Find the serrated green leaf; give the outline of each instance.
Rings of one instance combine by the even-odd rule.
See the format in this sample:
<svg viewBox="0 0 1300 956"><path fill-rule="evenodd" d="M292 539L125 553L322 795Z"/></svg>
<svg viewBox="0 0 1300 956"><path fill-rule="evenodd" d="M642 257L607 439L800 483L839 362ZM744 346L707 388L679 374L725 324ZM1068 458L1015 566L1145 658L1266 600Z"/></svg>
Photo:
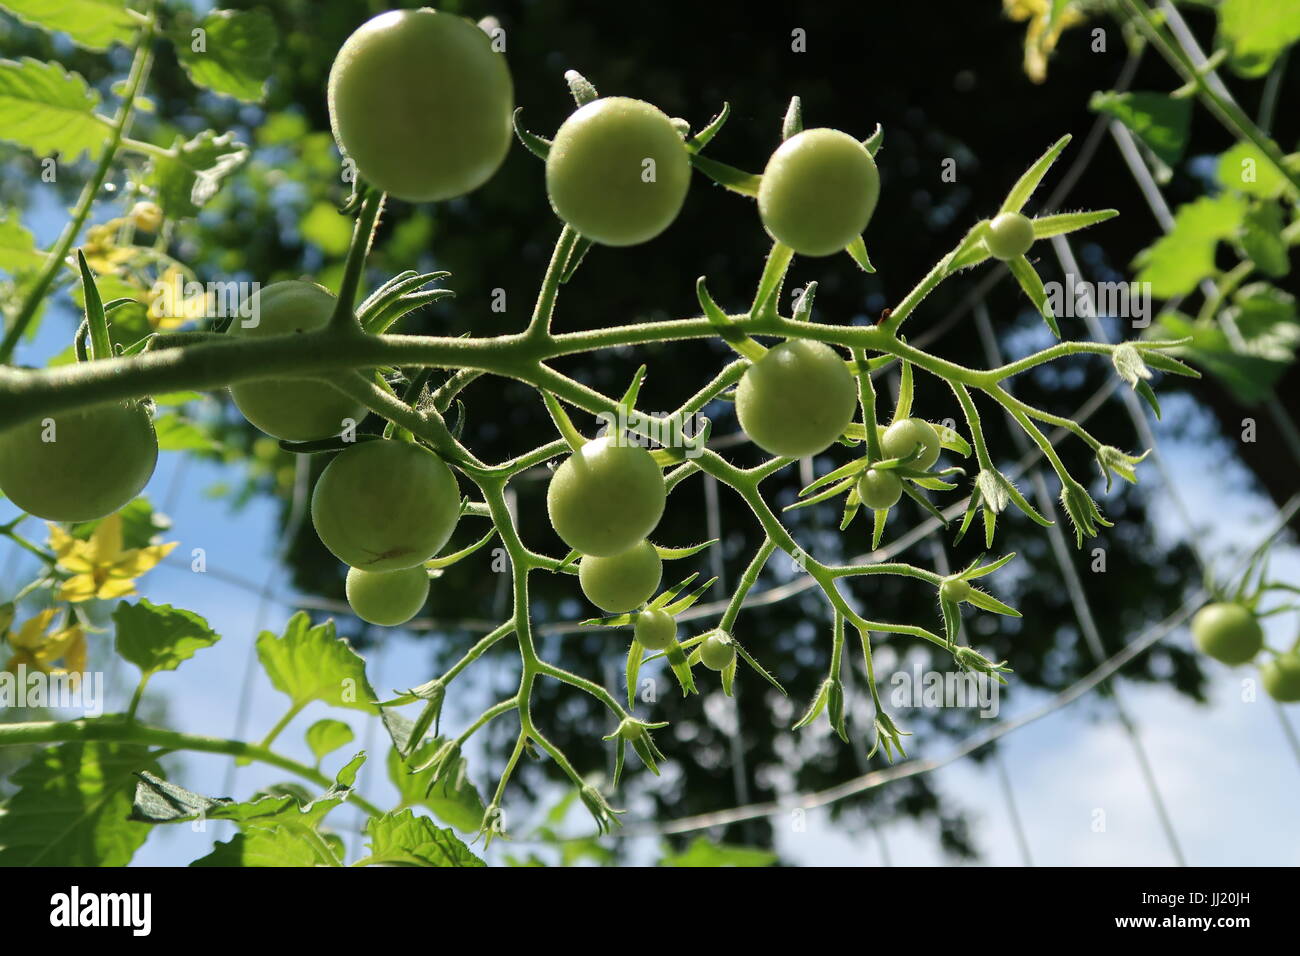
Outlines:
<svg viewBox="0 0 1300 956"><path fill-rule="evenodd" d="M81 74L70 72L57 62L43 62L26 57L19 61L0 60L0 140L18 144L42 159L58 153L63 163L74 163L83 155L97 159L111 133L108 121L94 111L100 102L99 94L88 86Z"/></svg>
<svg viewBox="0 0 1300 956"><path fill-rule="evenodd" d="M164 670L174 670L201 649L212 646L220 639L203 618L193 612L168 605L155 605L144 599L136 603L120 602L112 615L116 630L115 646L118 654L140 668L146 676Z"/></svg>
<svg viewBox="0 0 1300 956"><path fill-rule="evenodd" d="M478 867L485 866L451 830L439 828L428 818L417 816L408 808L368 820L366 828L372 862L393 865L432 867Z"/></svg>
<svg viewBox="0 0 1300 956"><path fill-rule="evenodd" d="M215 10L207 14L196 29L203 31L202 50L198 38L188 31L173 37L178 59L195 85L248 102L260 102L264 96L266 83L274 69L278 32L272 17L264 10L254 9L249 11Z"/></svg>
<svg viewBox="0 0 1300 956"><path fill-rule="evenodd" d="M181 219L196 216L201 208L216 192L225 178L247 160L249 153L247 146L236 139L233 131L218 135L211 130L206 130L188 140L178 135L166 156L151 156L148 181L156 190L159 203L168 219Z"/></svg>
<svg viewBox="0 0 1300 956"><path fill-rule="evenodd" d="M47 256L43 251L37 249L33 235L21 223L16 213L0 219L0 271L15 276L40 269L45 263Z"/></svg>
<svg viewBox="0 0 1300 956"><path fill-rule="evenodd" d="M1218 242L1236 236L1248 207L1242 196L1226 192L1216 197L1204 197L1179 207L1175 214L1173 228L1151 246L1139 253L1134 262L1139 268L1135 281L1150 283L1152 297L1159 299L1169 299L1191 293L1199 281L1215 273L1214 253Z"/></svg>
<svg viewBox="0 0 1300 956"><path fill-rule="evenodd" d="M247 828L228 841L216 843L211 853L191 863L193 867L313 867L323 862L309 836L288 827L254 827Z"/></svg>
<svg viewBox="0 0 1300 956"><path fill-rule="evenodd" d="M306 741L313 753L318 764L328 755L352 742L355 738L354 732L348 724L332 718L325 718L317 721L308 728L305 735Z"/></svg>
<svg viewBox="0 0 1300 956"><path fill-rule="evenodd" d="M1137 136L1167 166L1173 167L1180 161L1185 150L1190 129L1193 103L1190 98L1177 98L1158 92L1107 92L1095 92L1088 105L1091 110L1115 117Z"/></svg>
<svg viewBox="0 0 1300 956"><path fill-rule="evenodd" d="M336 636L333 619L312 627L306 612L298 612L288 622L281 637L264 630L256 641L258 657L273 686L290 697L297 708L317 700L333 705L377 713L376 697L366 676L364 660L353 650L349 642Z"/></svg>
<svg viewBox="0 0 1300 956"><path fill-rule="evenodd" d="M1288 189L1289 183L1264 152L1250 142L1239 142L1221 155L1216 171L1217 180L1227 189L1266 199L1275 199Z"/></svg>
<svg viewBox="0 0 1300 956"><path fill-rule="evenodd" d="M477 832L483 823L485 806L477 790L468 777L466 757L460 756L449 767L435 768L431 766L420 772L412 773L409 769L426 763L447 742L439 737L417 745L405 763L396 749L390 749L387 762L390 780L397 786L403 804L410 806L424 805L442 822L466 833ZM436 783L433 778L435 769L440 771Z"/></svg>
<svg viewBox="0 0 1300 956"><path fill-rule="evenodd" d="M16 789L0 816L0 866L125 866L150 833L149 825L128 820L137 770L162 773L144 745L103 741L71 741L39 749L8 781Z"/></svg>
<svg viewBox="0 0 1300 956"><path fill-rule="evenodd" d="M1290 45L1300 39L1300 6L1281 0L1224 0L1218 5L1219 35L1229 51L1229 66L1242 77L1259 77L1267 73L1278 56Z"/></svg>
<svg viewBox="0 0 1300 956"><path fill-rule="evenodd" d="M44 30L66 33L77 45L89 50L102 51L114 43L132 44L139 21L127 7L126 0L2 0L0 8L11 13L21 21Z"/></svg>
<svg viewBox="0 0 1300 956"><path fill-rule="evenodd" d="M776 854L768 850L714 842L705 837L697 837L685 851L674 853L665 847L664 855L657 865L664 867L763 867L775 865L778 858Z"/></svg>

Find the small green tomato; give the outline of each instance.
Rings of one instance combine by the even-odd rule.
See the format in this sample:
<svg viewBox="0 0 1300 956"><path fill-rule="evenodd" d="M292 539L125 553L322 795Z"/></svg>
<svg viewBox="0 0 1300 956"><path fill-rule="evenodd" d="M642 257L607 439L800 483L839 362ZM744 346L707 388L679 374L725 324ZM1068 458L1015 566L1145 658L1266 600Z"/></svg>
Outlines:
<svg viewBox="0 0 1300 956"><path fill-rule="evenodd" d="M561 126L550 147L546 165L547 192L555 213L587 239L609 246L627 246L647 241L665 230L679 214L690 184L691 168L686 145L671 119L651 104L626 97L607 97L590 102L573 113Z"/></svg>
<svg viewBox="0 0 1300 956"><path fill-rule="evenodd" d="M1248 662L1254 658L1263 647L1264 641L1263 631L1254 615L1242 605L1228 602L1210 603L1199 610L1192 619L1191 629L1196 646L1204 653L1226 664L1237 665Z"/></svg>
<svg viewBox="0 0 1300 956"><path fill-rule="evenodd" d="M101 518L122 508L144 488L153 474L159 451L154 425L145 407L134 401L100 405L27 421L0 432L0 489L16 506L31 515L51 521L83 521Z"/></svg>
<svg viewBox="0 0 1300 956"><path fill-rule="evenodd" d="M358 617L372 624L383 626L396 626L406 623L420 611L428 597L431 583L426 570L421 564L414 567L394 571L372 572L350 567L346 580L346 594L349 604Z"/></svg>
<svg viewBox="0 0 1300 956"><path fill-rule="evenodd" d="M1034 242L1033 222L1019 212L1005 212L996 216L990 223L985 239L985 243L991 256L1004 262L1025 255Z"/></svg>
<svg viewBox="0 0 1300 956"><path fill-rule="evenodd" d="M857 488L860 499L865 506L874 510L889 509L900 500L902 493L902 481L892 470L880 470L869 467L858 480Z"/></svg>
<svg viewBox="0 0 1300 956"><path fill-rule="evenodd" d="M676 621L672 615L661 609L643 611L637 616L634 629L635 639L643 648L653 651L665 650L675 641L677 630Z"/></svg>
<svg viewBox="0 0 1300 956"><path fill-rule="evenodd" d="M730 636L725 631L715 630L706 637L699 647L701 662L709 669L720 672L730 665L736 657L735 645Z"/></svg>
<svg viewBox="0 0 1300 956"><path fill-rule="evenodd" d="M917 458L908 463L908 467L926 471L936 462L940 452L941 444L937 431L927 422L913 417L893 422L883 433L881 439L883 458L903 458L913 453L919 445L921 451Z"/></svg>
<svg viewBox="0 0 1300 956"><path fill-rule="evenodd" d="M360 421L366 413L365 407L324 382L280 377L231 385L230 392L236 406L250 423L272 437L292 441L312 441L337 435L343 430L345 420ZM287 280L264 287L256 295L256 323L246 328L244 323L254 321L237 315L231 322L227 334L241 339L305 333L323 328L329 321L337 300L329 291L314 283L300 280Z"/></svg>
<svg viewBox="0 0 1300 956"><path fill-rule="evenodd" d="M627 551L607 557L585 556L579 561L579 580L583 593L593 604L610 613L622 613L638 607L647 601L658 589L662 574L662 561L650 541L642 541Z"/></svg>
<svg viewBox="0 0 1300 956"><path fill-rule="evenodd" d="M736 393L736 410L741 427L754 443L771 455L801 458L820 453L837 440L851 422L858 400L856 383L839 353L822 342L795 339L781 343L770 349L744 373Z"/></svg>
<svg viewBox="0 0 1300 956"><path fill-rule="evenodd" d="M941 598L952 603L960 603L969 599L973 591L972 587L966 580L957 578L950 578L943 581L939 588Z"/></svg>
<svg viewBox="0 0 1300 956"><path fill-rule="evenodd" d="M323 544L338 558L349 566L367 571L390 571L417 566L437 553L451 536L460 515L460 497L455 476L443 461L425 448L397 440L373 440L356 444L340 453L324 469L312 494L311 511L314 527Z"/></svg>
<svg viewBox="0 0 1300 956"><path fill-rule="evenodd" d="M1261 680L1266 690L1272 698L1279 702L1288 703L1300 702L1300 653L1293 651L1280 654L1260 667Z"/></svg>
<svg viewBox="0 0 1300 956"><path fill-rule="evenodd" d="M661 469L646 448L602 437L588 442L559 466L552 477L547 492L548 514L553 528L566 544L585 555L609 557L626 551L650 535L663 513L666 499L666 488Z"/></svg>
<svg viewBox="0 0 1300 956"><path fill-rule="evenodd" d="M841 251L863 233L876 206L880 193L879 173L870 152L856 139L838 130L819 128L802 131L784 142L770 157L761 178L758 195L760 217L768 234L801 255L813 257L826 256Z"/></svg>

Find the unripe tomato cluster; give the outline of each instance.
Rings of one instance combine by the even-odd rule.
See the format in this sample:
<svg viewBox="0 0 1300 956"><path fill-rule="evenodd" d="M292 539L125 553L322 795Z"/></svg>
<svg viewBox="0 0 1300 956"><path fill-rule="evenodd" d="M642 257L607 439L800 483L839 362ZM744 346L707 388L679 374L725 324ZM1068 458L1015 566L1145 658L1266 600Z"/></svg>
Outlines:
<svg viewBox="0 0 1300 956"><path fill-rule="evenodd" d="M1219 601L1205 605L1193 617L1191 627L1194 643L1201 652L1225 664L1236 666L1252 662L1265 647L1264 632L1256 616L1249 607L1230 601ZM1300 702L1300 641L1291 651L1278 653L1260 665L1260 679L1267 693L1281 703Z"/></svg>

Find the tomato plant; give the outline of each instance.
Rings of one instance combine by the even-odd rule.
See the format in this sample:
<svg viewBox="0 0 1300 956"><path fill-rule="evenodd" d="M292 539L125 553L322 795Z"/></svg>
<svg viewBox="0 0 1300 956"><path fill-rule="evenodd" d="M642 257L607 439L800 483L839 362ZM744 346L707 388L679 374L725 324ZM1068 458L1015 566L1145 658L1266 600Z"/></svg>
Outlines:
<svg viewBox="0 0 1300 956"><path fill-rule="evenodd" d="M877 315L813 316L814 282L786 295L809 257L846 256L818 264L848 285L875 271L866 249L909 224L872 222L881 182L883 128L864 141L828 127L804 130L797 100L781 125L782 142L756 175L707 155L733 118L726 103L707 124L672 118L647 100L600 95L582 75L566 75L576 105L551 141L515 127L547 196L517 191L479 207L472 192L493 177L510 150L514 89L506 55L486 29L437 10L389 11L359 26L338 51L324 92L342 163L328 181L307 219L315 242L304 262L330 287L267 275L256 318L212 314L140 317L155 294L130 284L139 269L188 278L180 259L201 203L248 155L222 134L164 145L131 135L156 48L188 33L170 9L146 4L116 27L135 51L112 116L60 66L4 61L0 117L11 119L15 89L65 113L92 117L70 131L16 121L0 129L37 155L89 153L94 169L67 228L47 251L3 220L5 256L29 262L0 351L0 488L24 513L0 528L41 567L0 610L1 629L23 667L76 669L111 615L119 654L142 673L126 713L95 721L0 725L0 743L70 745L55 761L87 758L89 790L66 802L111 806L101 826L226 818L239 838L212 850L216 861L340 864L340 844L281 792L242 802L207 798L166 779L156 756L190 748L264 762L323 789L322 804L352 796L364 752L329 778L319 768L340 728L316 724L306 734L317 763L304 764L273 749L277 735L314 703L383 716L401 805L387 812L357 796L373 863L475 862L464 843L411 808L422 804L494 837L523 755L550 760L603 831L619 823L608 793L548 737L539 684L589 696L610 720L617 780L626 743L652 773L661 759L636 681L653 670L690 695L756 680L786 693L762 660L780 649L761 628L737 626L776 557L824 607L829 668L811 705L847 743L860 730L891 759L905 735L882 702L871 654L878 639L925 641L945 664L1003 682L1010 668L962 642L961 611L1020 616L975 580L1001 570L1015 554L931 570L900 535L896 556L845 561L820 547L866 510L874 552L897 505L928 516L958 544L981 513L984 550L994 549L998 517L1012 509L1053 526L996 464L1029 450L1059 485L1060 511L1081 547L1110 523L1056 445L1071 441L1111 476L1135 482L1142 458L1100 441L1100 427L1011 393L1017 380L1070 359L1104 360L1158 412L1152 379L1197 373L1174 355L1186 339L1060 340L1008 362L973 363L938 336L915 335L928 295L993 259L1007 266L1057 339L1061 331L1029 251L1035 239L1065 235L1112 218L1114 210L1029 216L1023 212L1069 142L1062 136L1012 181L997 215L975 220L908 286L897 264L853 293L891 303ZM455 566L501 575L499 615L440 672L388 692L370 685L363 660L333 626L301 614L256 638L255 655L276 691L290 697L288 713L260 743L199 737L148 725L137 712L146 684L219 639L199 614L130 597L133 579L166 556L139 493L151 476L159 447L149 403L197 406L187 393L225 390L264 438L276 473L307 489L313 456L330 456L311 490L310 520L322 547L348 566L343 590L356 617L381 627L407 624ZM589 246L629 247L662 234L680 214L695 176L745 198L718 194L745 217L752 199L772 243L747 302L724 307L692 273L700 315L601 316L594 329L553 330L561 300L579 313ZM388 196L414 203L450 199L478 211L550 200L558 235L527 319L503 311L490 332L466 310L434 317L435 334L394 334L394 320L451 292L428 287L449 274L408 269L444 237L413 230L375 254ZM627 704L595 679L553 664L535 586L539 579L606 612L570 629L608 628L622 655ZM667 542L706 521L659 522L715 490L742 504L762 538L724 596L698 570L664 581L664 559L733 558L740 535ZM215 11L207 30L237 29L217 64L174 49L189 73L216 93L254 101L274 72L271 57L240 57L268 24L255 15ZM1226 663L1246 663L1266 648L1253 602L1215 599L1192 623L1197 646ZM58 361L40 369L12 364L51 292L80 277L81 326ZM443 704L487 654L514 648L509 695L443 734ZM0 853L40 861L38 817L50 775L38 764L0 821ZM467 780L466 744L507 714L514 747L485 799ZM881 575L924 595L929 617L894 621L866 617L856 593ZM554 426L475 419L471 386L478 381L546 409ZM135 831L94 832L66 850L69 860L128 863ZM676 381L671 348L732 355L706 383ZM73 248L117 163L129 214L88 228L83 249ZM1297 699L1297 656L1291 650L1261 664L1263 686L1279 701ZM645 412L640 388L651 373L682 387L676 408ZM171 449L215 453L179 413L167 413ZM602 356L614 350L647 358L630 381L615 381ZM48 549L20 536L27 514L76 525L51 529ZM867 683L856 694L844 670L849 632L856 633ZM937 429L912 408L950 402L954 426ZM545 508L516 492L551 466ZM1024 445L1002 447L985 423L992 408ZM266 136L272 148L293 140L300 130L287 113ZM803 507L820 508L815 536L784 517ZM1008 138L1006 160L1019 166L1037 150ZM50 5L25 5L38 28L52 27ZM798 496L762 483L799 474ZM708 411L707 427L689 440L682 424ZM95 773L121 764L124 774L96 790ZM461 528L482 524L471 542L451 544ZM114 600L110 616L75 605ZM52 21L83 42L74 17Z"/></svg>

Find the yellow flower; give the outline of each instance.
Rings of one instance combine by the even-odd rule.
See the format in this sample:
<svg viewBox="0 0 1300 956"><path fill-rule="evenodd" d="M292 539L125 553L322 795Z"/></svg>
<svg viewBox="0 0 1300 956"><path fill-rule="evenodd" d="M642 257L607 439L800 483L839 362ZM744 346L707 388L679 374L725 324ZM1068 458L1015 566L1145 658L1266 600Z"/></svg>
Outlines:
<svg viewBox="0 0 1300 956"><path fill-rule="evenodd" d="M24 665L30 670L39 670L46 673L61 671L65 668L54 667L62 659L67 670L80 673L86 670L87 650L84 630L77 623L52 632L48 632L60 609L51 608L42 611L27 621L15 632L4 635L15 652L5 666L6 670L16 673L20 665Z"/></svg>
<svg viewBox="0 0 1300 956"><path fill-rule="evenodd" d="M186 295L186 285L191 282L189 274L176 265L170 265L157 279L146 296L147 316L150 323L156 330L165 331L177 329L188 322L204 318L210 311L209 297L205 289L197 294Z"/></svg>
<svg viewBox="0 0 1300 956"><path fill-rule="evenodd" d="M49 546L56 556L58 566L73 575L61 585L57 596L61 600L75 602L97 599L112 599L135 593L135 580L159 564L176 546L176 542L127 550L122 550L122 520L119 513L102 519L88 540L78 540L56 525L50 524Z"/></svg>
<svg viewBox="0 0 1300 956"><path fill-rule="evenodd" d="M1063 31L1082 22L1086 19L1074 3L1057 0L1003 0L1004 13L1012 19L1019 21L1029 20L1024 45L1024 70L1032 82L1039 83L1045 81L1047 70L1047 59L1056 46Z"/></svg>

